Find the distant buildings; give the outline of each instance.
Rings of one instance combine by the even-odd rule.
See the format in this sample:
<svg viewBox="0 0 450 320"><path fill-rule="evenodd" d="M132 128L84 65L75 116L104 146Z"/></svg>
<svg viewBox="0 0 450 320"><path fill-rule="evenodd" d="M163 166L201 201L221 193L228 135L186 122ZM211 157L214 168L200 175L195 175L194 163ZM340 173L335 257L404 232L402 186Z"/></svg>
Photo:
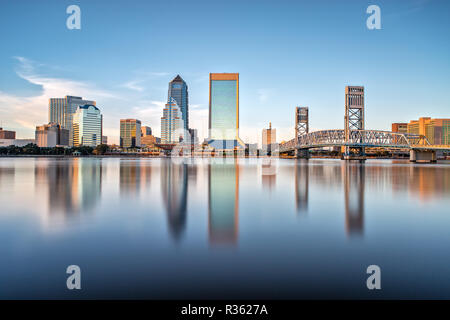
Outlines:
<svg viewBox="0 0 450 320"><path fill-rule="evenodd" d="M407 133L408 131L408 124L406 123L392 123L392 127L391 131L395 133Z"/></svg>
<svg viewBox="0 0 450 320"><path fill-rule="evenodd" d="M0 139L0 147L4 147L13 146L21 147L25 146L29 144L35 144L35 139Z"/></svg>
<svg viewBox="0 0 450 320"><path fill-rule="evenodd" d="M78 107L73 117L73 146L86 146L95 147L102 143L102 116L99 109L94 105L86 104Z"/></svg>
<svg viewBox="0 0 450 320"><path fill-rule="evenodd" d="M0 139L15 139L16 135L16 133L15 131L11 131L3 130L3 128L0 128Z"/></svg>
<svg viewBox="0 0 450 320"><path fill-rule="evenodd" d="M137 119L120 119L120 147L125 148L133 148L141 146L141 121Z"/></svg>
<svg viewBox="0 0 450 320"><path fill-rule="evenodd" d="M69 146L74 146L73 135L73 117L77 110L79 106L87 105L91 105L95 106L97 102L89 100L83 100L82 97L72 96L67 96L64 98L49 98L49 112L48 116L49 120L49 123L55 123L60 124L62 128L69 130Z"/></svg>
<svg viewBox="0 0 450 320"><path fill-rule="evenodd" d="M143 137L147 136L152 135L152 131L151 127L147 126L141 126L141 137Z"/></svg>
<svg viewBox="0 0 450 320"><path fill-rule="evenodd" d="M189 115L188 92L188 87L185 81L178 75L169 83L168 96L169 103L171 98L175 99L176 102L181 112L183 123L183 129L187 131L189 128Z"/></svg>
<svg viewBox="0 0 450 320"><path fill-rule="evenodd" d="M274 148L275 150L276 140L276 129L272 129L271 122L269 122L269 128L267 129L263 129L262 132L262 148L265 152L270 153Z"/></svg>
<svg viewBox="0 0 450 320"><path fill-rule="evenodd" d="M239 73L210 73L209 115L209 138L208 144L215 149L244 149L246 145L239 139Z"/></svg>
<svg viewBox="0 0 450 320"><path fill-rule="evenodd" d="M176 102L175 98L170 98L169 102L165 106L163 110L163 117L161 117L161 143L166 144L171 144L180 142L180 138L183 139L184 135L183 123L182 114L179 107Z"/></svg>
<svg viewBox="0 0 450 320"><path fill-rule="evenodd" d="M440 145L450 145L450 119L433 119L429 117L422 117L417 120L411 120L407 125L407 133L425 135L431 144Z"/></svg>
<svg viewBox="0 0 450 320"><path fill-rule="evenodd" d="M107 144L108 142L108 137L106 136L102 136L102 144Z"/></svg>
<svg viewBox="0 0 450 320"><path fill-rule="evenodd" d="M69 142L69 130L63 128L57 123L48 123L50 124L45 124L41 126L36 126L35 137L36 145L39 147L47 147L52 148L58 146L68 146Z"/></svg>
<svg viewBox="0 0 450 320"><path fill-rule="evenodd" d="M199 142L198 134L198 130L196 129L188 129L188 130L190 141L188 141L189 143L194 144L198 144Z"/></svg>

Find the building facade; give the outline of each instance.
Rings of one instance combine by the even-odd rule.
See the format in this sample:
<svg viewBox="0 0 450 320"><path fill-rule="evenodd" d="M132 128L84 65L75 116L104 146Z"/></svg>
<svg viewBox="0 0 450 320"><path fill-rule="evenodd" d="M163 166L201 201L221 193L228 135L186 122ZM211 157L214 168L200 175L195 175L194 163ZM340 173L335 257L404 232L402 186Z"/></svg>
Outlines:
<svg viewBox="0 0 450 320"><path fill-rule="evenodd" d="M408 123L392 123L392 127L391 131L395 133L407 133L408 131Z"/></svg>
<svg viewBox="0 0 450 320"><path fill-rule="evenodd" d="M180 142L184 136L184 124L181 111L177 104L175 99L171 98L169 102L165 106L163 110L163 117L161 117L161 143L166 144L172 144Z"/></svg>
<svg viewBox="0 0 450 320"><path fill-rule="evenodd" d="M245 148L245 144L239 139L239 73L210 73L209 111L209 145L217 149L222 149Z"/></svg>
<svg viewBox="0 0 450 320"><path fill-rule="evenodd" d="M102 143L102 116L100 110L94 105L86 104L78 107L73 117L73 146L86 146L95 147Z"/></svg>
<svg viewBox="0 0 450 320"><path fill-rule="evenodd" d="M10 139L14 140L16 137L16 133L15 131L11 131L3 130L3 128L0 128L0 139Z"/></svg>
<svg viewBox="0 0 450 320"><path fill-rule="evenodd" d="M407 125L407 133L424 135L428 140L431 144L438 145L450 145L450 119L433 119L429 117L422 117L417 120L411 120Z"/></svg>
<svg viewBox="0 0 450 320"><path fill-rule="evenodd" d="M151 127L147 126L141 126L141 137L143 137L147 136L152 135L152 131Z"/></svg>
<svg viewBox="0 0 450 320"><path fill-rule="evenodd" d="M170 101L170 98L176 99L175 100L180 110L182 115L183 125L183 129L187 131L189 128L189 110L188 87L185 81L178 75L169 83L168 96L168 101Z"/></svg>
<svg viewBox="0 0 450 320"><path fill-rule="evenodd" d="M263 129L262 132L262 146L269 145L276 143L276 129L272 129L271 122L269 122L269 128L267 129Z"/></svg>
<svg viewBox="0 0 450 320"><path fill-rule="evenodd" d="M35 137L36 145L40 147L48 147L50 148L58 146L69 146L69 130L62 128L59 124L55 123L48 123L50 124L45 124L41 126L36 126Z"/></svg>
<svg viewBox="0 0 450 320"><path fill-rule="evenodd" d="M120 119L120 147L125 148L133 148L141 146L141 121L137 119Z"/></svg>
<svg viewBox="0 0 450 320"><path fill-rule="evenodd" d="M62 126L62 128L69 130L69 145L72 146L74 145L73 138L73 118L79 106L90 105L96 106L96 102L89 100L85 100L81 97L73 96L67 96L63 98L49 98L49 108L48 113L49 123L56 123Z"/></svg>

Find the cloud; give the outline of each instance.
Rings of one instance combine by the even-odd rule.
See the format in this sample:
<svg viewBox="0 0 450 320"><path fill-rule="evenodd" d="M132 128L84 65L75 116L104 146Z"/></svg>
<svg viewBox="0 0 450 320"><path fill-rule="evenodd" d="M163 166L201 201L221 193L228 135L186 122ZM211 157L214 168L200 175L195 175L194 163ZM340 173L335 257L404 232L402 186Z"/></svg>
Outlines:
<svg viewBox="0 0 450 320"><path fill-rule="evenodd" d="M42 88L41 93L35 96L25 97L13 95L0 91L0 109L4 126L17 131L18 138L30 138L34 137L35 126L48 122L48 100L52 97L63 97L67 95L77 95L82 96L87 99L108 98L117 98L117 96L110 92L96 88L92 83L77 81L61 78L57 78L45 76L38 72L36 68L44 66L24 57L18 56L13 57L18 63L16 70L16 75L32 84Z"/></svg>

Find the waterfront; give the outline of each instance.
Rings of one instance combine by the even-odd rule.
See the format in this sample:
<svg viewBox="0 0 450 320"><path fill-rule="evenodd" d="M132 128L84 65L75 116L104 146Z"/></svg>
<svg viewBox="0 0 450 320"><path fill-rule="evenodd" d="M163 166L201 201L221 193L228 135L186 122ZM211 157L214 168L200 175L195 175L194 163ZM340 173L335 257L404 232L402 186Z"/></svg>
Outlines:
<svg viewBox="0 0 450 320"><path fill-rule="evenodd" d="M179 164L168 159L92 158L67 159L24 158L0 158L0 298L229 298L450 298L450 258L447 251L450 246L450 160L434 164L412 164L407 161L369 160L362 164L337 160L249 159L195 159ZM67 291L65 269L70 264L80 265L82 272L82 290ZM368 291L366 285L366 267L372 264L380 265L382 274L382 290Z"/></svg>

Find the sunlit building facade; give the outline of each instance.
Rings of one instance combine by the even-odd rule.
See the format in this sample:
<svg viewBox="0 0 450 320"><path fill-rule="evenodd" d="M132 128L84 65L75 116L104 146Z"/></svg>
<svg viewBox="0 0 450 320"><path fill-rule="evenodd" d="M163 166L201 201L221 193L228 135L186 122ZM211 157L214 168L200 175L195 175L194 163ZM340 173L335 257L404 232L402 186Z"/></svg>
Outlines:
<svg viewBox="0 0 450 320"><path fill-rule="evenodd" d="M15 139L16 137L16 133L15 131L11 131L3 130L4 129L0 127L0 139Z"/></svg>
<svg viewBox="0 0 450 320"><path fill-rule="evenodd" d="M425 135L430 143L436 145L450 145L450 119L433 119L429 117L422 117L417 120L412 120L408 123L407 128L407 133Z"/></svg>
<svg viewBox="0 0 450 320"><path fill-rule="evenodd" d="M239 73L210 73L209 115L209 145L217 149L222 149L245 148L244 144L239 137Z"/></svg>
<svg viewBox="0 0 450 320"><path fill-rule="evenodd" d="M120 119L120 147L125 148L133 148L141 146L141 121L137 119Z"/></svg>
<svg viewBox="0 0 450 320"><path fill-rule="evenodd" d="M392 123L392 129L391 131L395 133L408 133L408 123Z"/></svg>
<svg viewBox="0 0 450 320"><path fill-rule="evenodd" d="M73 117L73 146L86 146L95 147L102 143L102 116L100 110L94 105L86 104L78 107Z"/></svg>

